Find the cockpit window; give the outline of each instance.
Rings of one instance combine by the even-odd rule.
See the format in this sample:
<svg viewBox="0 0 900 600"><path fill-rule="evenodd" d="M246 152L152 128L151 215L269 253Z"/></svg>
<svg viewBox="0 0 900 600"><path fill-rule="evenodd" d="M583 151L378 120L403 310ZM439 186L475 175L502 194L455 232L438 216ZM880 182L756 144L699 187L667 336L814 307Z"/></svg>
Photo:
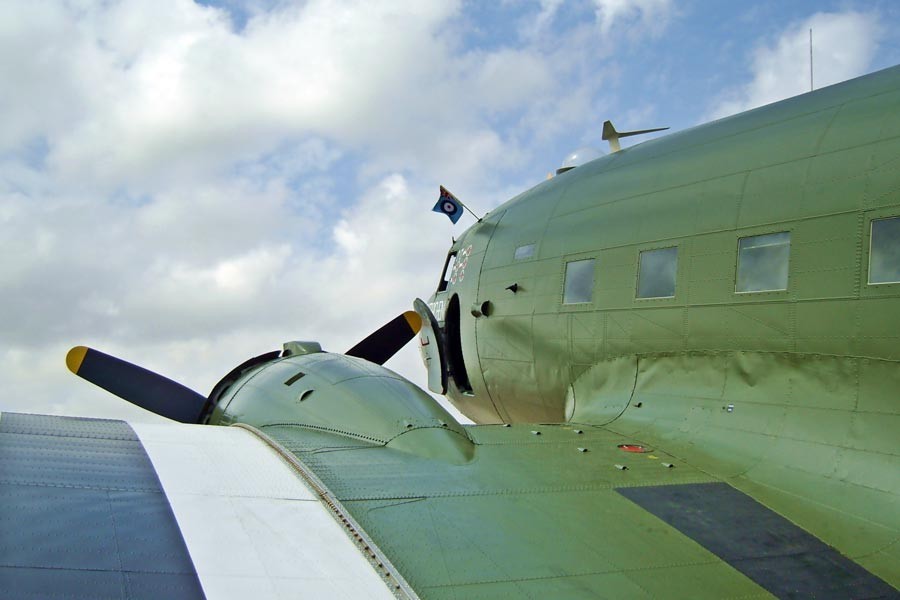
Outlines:
<svg viewBox="0 0 900 600"><path fill-rule="evenodd" d="M670 247L661 249L649 250L640 252L639 263L639 273L637 298L662 298L675 297L677 265L677 247Z"/></svg>
<svg viewBox="0 0 900 600"><path fill-rule="evenodd" d="M535 249L535 244L532 243L519 246L515 249L514 260L522 260L527 259L533 257Z"/></svg>
<svg viewBox="0 0 900 600"><path fill-rule="evenodd" d="M786 290L788 283L788 272L790 249L790 231L747 237L739 239L736 289L736 293Z"/></svg>
<svg viewBox="0 0 900 600"><path fill-rule="evenodd" d="M457 252L455 251L448 254L445 264L440 283L439 282L438 292L445 291L448 287L450 278L455 264Z"/></svg>
<svg viewBox="0 0 900 600"><path fill-rule="evenodd" d="M592 301L592 294L594 282L594 265L595 259L587 259L566 262L565 278L563 298L563 304L569 304L588 303Z"/></svg>
<svg viewBox="0 0 900 600"><path fill-rule="evenodd" d="M891 218L879 219L871 221L871 239L868 284L900 283L900 216Z"/></svg>

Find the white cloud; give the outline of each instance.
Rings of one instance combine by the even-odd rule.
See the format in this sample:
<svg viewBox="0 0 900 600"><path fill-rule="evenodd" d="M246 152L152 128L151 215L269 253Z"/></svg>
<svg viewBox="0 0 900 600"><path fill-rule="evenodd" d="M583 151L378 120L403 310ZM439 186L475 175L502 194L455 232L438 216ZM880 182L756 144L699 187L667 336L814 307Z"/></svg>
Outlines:
<svg viewBox="0 0 900 600"><path fill-rule="evenodd" d="M752 81L726 93L711 111L711 118L719 118L767 104L809 91L809 29L813 30L814 87L819 88L864 74L872 60L882 34L876 14L849 11L841 13L818 13L800 23L792 24L770 43L763 43L754 51L752 61Z"/></svg>
<svg viewBox="0 0 900 600"><path fill-rule="evenodd" d="M419 199L436 197L436 190L411 189L409 182L397 173L386 177L369 191L356 205L346 210L333 233L340 242L340 251L315 266L313 270L331 283L322 286L326 301L338 305L347 305L348 299L355 310L393 311L389 304L401 289L407 301L402 310L408 310L414 297L430 294L436 285L443 257L450 245L451 224L431 219L440 215L428 212L426 205ZM428 235L417 234L424 230L432 232Z"/></svg>
<svg viewBox="0 0 900 600"><path fill-rule="evenodd" d="M474 88L480 91L485 102L480 106L482 110L499 110L521 105L523 98L543 97L554 82L551 67L546 57L534 52L508 49L509 48L472 57L479 65L473 69L472 83Z"/></svg>
<svg viewBox="0 0 900 600"><path fill-rule="evenodd" d="M67 374L62 363L68 346L86 344L147 366L204 393L233 365L291 339L319 339L327 349L342 351L434 289L451 236L463 230L430 211L440 179L482 212L543 178L543 172L510 178L543 147L527 147L527 139L547 140L582 119L603 79L587 43L598 28L564 37L558 45L510 39L471 48L453 27L464 7L455 2L355 3L315 0L301 4L264 1L247 9L239 28L226 11L184 0L82 0L78 2L13 2L0 6L0 198L0 278L3 398L0 409L125 414L135 411ZM411 379L425 381L414 346L392 360ZM639 26L659 2L602 17ZM556 7L548 1L543 17L550 27Z"/></svg>
<svg viewBox="0 0 900 600"><path fill-rule="evenodd" d="M526 38L534 38L547 32L550 28L559 10L563 5L563 0L539 0L540 9L537 15L529 15L522 22L519 28L522 36Z"/></svg>
<svg viewBox="0 0 900 600"><path fill-rule="evenodd" d="M601 33L605 36L613 32L614 26L638 27L642 29L654 32L660 32L667 23L672 7L672 0L593 0L596 17Z"/></svg>
<svg viewBox="0 0 900 600"><path fill-rule="evenodd" d="M259 300L264 290L272 285L292 252L288 245L270 246L265 245L237 255L220 259L207 266L196 267L179 261L173 263L163 261L152 264L147 273L148 279L155 279L154 285L134 290L137 302L148 310L163 310L168 306L188 305L200 313L212 309L221 314L224 306L232 306L238 311L249 303Z"/></svg>
<svg viewBox="0 0 900 600"><path fill-rule="evenodd" d="M1 39L6 55L25 58L9 64L14 93L2 107L15 127L4 127L7 148L37 136L50 137L49 163L74 179L88 175L113 185L154 174L213 166L253 154L272 140L292 135L320 134L347 143L368 143L390 131L396 120L380 118L372 111L391 104L408 118L422 112L421 102L431 99L434 82L416 80L429 78L428 66L447 61L447 46L434 29L456 10L453 3L411 3L393 6L371 3L347 4L321 0L255 16L239 34L233 31L226 13L185 0L158 3L143 0L24 10L23 26L8 29Z"/></svg>
<svg viewBox="0 0 900 600"><path fill-rule="evenodd" d="M442 171L460 150L432 143L449 135L478 141L477 146L506 157L515 141L497 135L489 121L495 114L552 105L571 70L566 60L525 47L500 46L488 50L462 48L447 24L460 10L455 3L343 3L321 0L254 13L241 31L235 31L224 11L181 0L160 3L147 0L126 0L114 3L85 3L77 9L67 4L50 11L27 11L29 27L11 28L1 41L11 54L27 56L9 75L16 93L4 108L13 127L4 127L7 150L37 138L47 141L43 159L53 175L70 187L91 180L94 189L141 188L152 191L174 184L200 180L239 161L251 161L288 140L318 139L329 145L368 153L375 147L386 169L416 169L421 175ZM465 148L474 165L487 163ZM34 53L35 39L47 45ZM494 137L490 149L483 141Z"/></svg>

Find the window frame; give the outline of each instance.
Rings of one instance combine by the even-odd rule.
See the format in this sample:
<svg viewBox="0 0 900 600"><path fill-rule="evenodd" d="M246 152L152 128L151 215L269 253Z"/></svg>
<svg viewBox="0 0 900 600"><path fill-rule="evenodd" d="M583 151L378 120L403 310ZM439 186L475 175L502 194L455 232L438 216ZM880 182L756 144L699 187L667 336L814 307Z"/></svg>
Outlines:
<svg viewBox="0 0 900 600"><path fill-rule="evenodd" d="M744 234L738 232L735 244L735 258L734 279L733 294L744 296L751 294L769 294L786 293L790 289L791 279L791 250L793 242L793 230L790 228L786 229L780 229L776 231L770 230L753 233L744 232ZM788 249L787 280L784 287L772 289L739 291L737 288L739 279L740 267L741 250L740 246L741 240L770 235L780 234L778 233L784 233L788 234Z"/></svg>
<svg viewBox="0 0 900 600"><path fill-rule="evenodd" d="M459 248L449 250L448 252L442 272L439 280L439 284L437 290L438 293L445 292L449 287L452 267L455 263L457 256L459 252Z"/></svg>
<svg viewBox="0 0 900 600"><path fill-rule="evenodd" d="M634 300L639 301L662 301L677 299L680 264L678 259L681 243L672 243L674 244L650 246L642 249L638 247L638 254L636 262L636 271L634 293ZM672 295L660 296L640 296L640 289L642 266L642 254L671 249L675 248L675 275L673 291Z"/></svg>
<svg viewBox="0 0 900 600"><path fill-rule="evenodd" d="M874 236L874 223L877 221L883 221L895 219L900 220L900 215L889 215L885 216L869 216L869 225L867 233L868 237L868 251L866 259L866 276L865 283L866 287L880 287L900 284L900 280L896 281L871 282L872 260L872 252Z"/></svg>
<svg viewBox="0 0 900 600"><path fill-rule="evenodd" d="M599 257L594 253L580 254L565 256L562 259L562 269L561 286L559 298L560 306L564 309L576 309L590 308L594 306L596 295L596 287L598 282L597 273L599 261ZM566 293L566 277L569 263L585 262L592 261L590 295L590 299L586 301L573 302L565 303Z"/></svg>
<svg viewBox="0 0 900 600"><path fill-rule="evenodd" d="M537 248L537 242L527 242L519 244L514 248L513 255L513 262L520 262L524 261L531 260L535 257ZM527 256L519 257L517 255L519 250L525 248L531 246L531 252Z"/></svg>

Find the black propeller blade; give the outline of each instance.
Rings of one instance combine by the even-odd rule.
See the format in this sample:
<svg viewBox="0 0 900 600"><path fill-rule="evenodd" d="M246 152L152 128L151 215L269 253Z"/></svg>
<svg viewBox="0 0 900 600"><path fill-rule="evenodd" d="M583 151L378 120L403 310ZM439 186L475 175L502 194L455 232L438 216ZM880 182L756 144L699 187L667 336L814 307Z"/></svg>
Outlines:
<svg viewBox="0 0 900 600"><path fill-rule="evenodd" d="M406 311L377 330L358 343L344 354L361 358L380 365L388 360L418 333L422 325L421 317L414 311Z"/></svg>
<svg viewBox="0 0 900 600"><path fill-rule="evenodd" d="M76 346L69 351L66 358L66 364L73 373L140 407L165 417L184 423L197 423L202 415L207 398L188 388L163 376L128 362L84 346Z"/></svg>

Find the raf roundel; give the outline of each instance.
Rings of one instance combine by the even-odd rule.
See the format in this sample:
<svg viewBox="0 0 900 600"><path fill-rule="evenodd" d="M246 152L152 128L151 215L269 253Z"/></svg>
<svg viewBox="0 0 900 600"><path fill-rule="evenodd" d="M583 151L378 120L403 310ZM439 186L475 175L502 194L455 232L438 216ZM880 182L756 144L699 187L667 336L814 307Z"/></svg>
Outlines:
<svg viewBox="0 0 900 600"><path fill-rule="evenodd" d="M444 214L450 219L453 224L456 224L462 215L463 211L463 204L451 193L442 186L440 186L440 195L432 210Z"/></svg>

